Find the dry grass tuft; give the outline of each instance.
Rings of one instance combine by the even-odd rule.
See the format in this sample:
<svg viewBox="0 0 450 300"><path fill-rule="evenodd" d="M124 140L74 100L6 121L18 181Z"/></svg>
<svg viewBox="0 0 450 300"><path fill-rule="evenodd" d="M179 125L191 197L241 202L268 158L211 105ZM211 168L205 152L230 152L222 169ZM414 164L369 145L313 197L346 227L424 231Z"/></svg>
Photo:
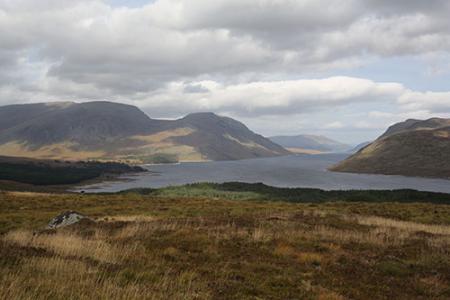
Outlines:
<svg viewBox="0 0 450 300"><path fill-rule="evenodd" d="M135 223L152 222L157 220L157 218L153 216L143 215L131 215L133 216L127 215L120 215L118 216L108 216L100 218L99 221L108 222L130 222Z"/></svg>
<svg viewBox="0 0 450 300"><path fill-rule="evenodd" d="M13 243L25 247L30 247L41 248L62 256L69 257L90 258L102 262L111 263L115 263L121 260L126 252L123 251L112 246L105 241L84 238L74 234L61 233L59 232L55 234L43 234L35 235L31 232L23 231L12 231L4 236L4 241Z"/></svg>
<svg viewBox="0 0 450 300"><path fill-rule="evenodd" d="M386 218L371 216L358 216L357 220L359 224L379 227L386 228L394 228L399 230L406 231L411 233L420 232L424 232L436 235L450 235L450 226L446 225L437 225L423 224L412 222L400 221Z"/></svg>
<svg viewBox="0 0 450 300"><path fill-rule="evenodd" d="M345 300L346 298L341 295L338 294L338 293L331 291L321 290L318 295L317 300Z"/></svg>
<svg viewBox="0 0 450 300"><path fill-rule="evenodd" d="M283 244L279 244L275 247L274 252L274 254L280 256L294 256L296 253L295 249L289 245Z"/></svg>
<svg viewBox="0 0 450 300"><path fill-rule="evenodd" d="M305 264L312 264L319 265L322 261L323 257L324 256L318 253L298 253L296 254L298 262Z"/></svg>
<svg viewBox="0 0 450 300"><path fill-rule="evenodd" d="M254 229L251 234L251 239L256 242L265 242L269 241L272 237L272 235L261 227L258 227Z"/></svg>

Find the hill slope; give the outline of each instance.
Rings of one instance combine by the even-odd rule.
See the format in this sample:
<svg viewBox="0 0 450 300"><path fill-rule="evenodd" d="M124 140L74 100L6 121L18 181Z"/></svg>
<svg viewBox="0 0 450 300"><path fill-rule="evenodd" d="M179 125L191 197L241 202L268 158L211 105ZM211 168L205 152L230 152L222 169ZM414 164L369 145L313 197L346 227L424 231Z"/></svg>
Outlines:
<svg viewBox="0 0 450 300"><path fill-rule="evenodd" d="M118 160L137 162L160 162L214 160L228 160L282 155L289 154L287 150L254 133L241 123L232 119L218 116L211 113L203 113L193 114L178 120L154 120L134 106L108 102L70 103L64 102L6 106L0 108L0 155L18 156L35 158L76 160L85 159Z"/></svg>
<svg viewBox="0 0 450 300"><path fill-rule="evenodd" d="M270 140L286 148L290 149L294 152L310 151L325 152L344 152L349 150L352 146L347 145L331 139L324 136L310 135L299 135L295 136L276 136L270 137Z"/></svg>
<svg viewBox="0 0 450 300"><path fill-rule="evenodd" d="M365 147L371 144L373 142L371 142L367 141L369 142L364 142L357 145L352 149L348 152L352 153L355 153L359 151Z"/></svg>
<svg viewBox="0 0 450 300"><path fill-rule="evenodd" d="M342 162L331 168L334 171L361 173L390 174L412 176L450 178L450 125L450 120L442 119L431 119L425 121L409 120L405 122L393 125L377 140Z"/></svg>

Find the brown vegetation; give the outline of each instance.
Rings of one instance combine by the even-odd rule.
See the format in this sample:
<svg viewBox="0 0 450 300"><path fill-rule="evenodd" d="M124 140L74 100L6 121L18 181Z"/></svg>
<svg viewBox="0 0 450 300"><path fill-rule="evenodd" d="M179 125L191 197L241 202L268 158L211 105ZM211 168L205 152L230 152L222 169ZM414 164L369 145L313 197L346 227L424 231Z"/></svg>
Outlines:
<svg viewBox="0 0 450 300"><path fill-rule="evenodd" d="M449 205L383 203L383 210L377 210L377 206L363 203L294 204L253 201L230 201L225 199L153 197L134 194L112 195L80 195L17 193L0 193L0 223L3 234L0 239L0 299L226 299L415 299L419 298L448 299L450 295L450 225L429 217L427 223L417 222L421 217L438 212L442 218L449 220L450 209ZM41 230L52 215L68 207L78 210L97 219L95 223L82 223L55 231Z"/></svg>
<svg viewBox="0 0 450 300"><path fill-rule="evenodd" d="M445 127L432 129L428 128L414 128L414 130L403 130L395 131L389 134L390 130L384 135L366 147L331 168L331 171L358 173L382 174L412 176L444 178L450 178L450 162L449 158L450 148L450 127ZM450 120L442 120L446 124L450 123Z"/></svg>

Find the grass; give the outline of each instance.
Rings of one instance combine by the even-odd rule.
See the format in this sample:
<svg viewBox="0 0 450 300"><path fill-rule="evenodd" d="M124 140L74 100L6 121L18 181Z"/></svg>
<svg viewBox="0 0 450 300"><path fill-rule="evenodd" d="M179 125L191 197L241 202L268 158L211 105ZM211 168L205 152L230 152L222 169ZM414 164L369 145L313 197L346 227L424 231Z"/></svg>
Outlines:
<svg viewBox="0 0 450 300"><path fill-rule="evenodd" d="M313 201L308 202L278 201L284 198L274 197L277 201L268 201L268 195L251 188L230 190L230 186L215 186L206 184L154 190L131 191L118 194L88 195L58 193L50 194L27 192L0 192L0 299L303 299L449 299L450 292L450 205L437 203ZM43 230L48 221L58 213L69 209L81 212L97 220L57 230Z"/></svg>

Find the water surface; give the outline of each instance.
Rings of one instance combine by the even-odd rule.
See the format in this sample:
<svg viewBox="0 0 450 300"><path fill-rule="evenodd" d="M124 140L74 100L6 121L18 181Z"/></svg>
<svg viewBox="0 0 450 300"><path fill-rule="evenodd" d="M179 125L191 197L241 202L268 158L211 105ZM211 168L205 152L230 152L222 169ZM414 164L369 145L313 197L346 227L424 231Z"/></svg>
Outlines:
<svg viewBox="0 0 450 300"><path fill-rule="evenodd" d="M301 187L318 188L326 190L371 189L402 189L406 188L419 190L450 193L450 180L396 176L378 175L354 174L331 172L327 170L328 167L344 159L346 154L324 154L322 155L298 155L270 158L266 158L235 161L185 163L165 165L151 165L143 166L151 172L134 175L122 176L119 181L100 183L83 187L79 189L88 192L114 192L134 188L147 187L154 188L200 182L215 182L220 183L230 181L237 181L253 183L262 182L268 185L282 187Z"/></svg>

